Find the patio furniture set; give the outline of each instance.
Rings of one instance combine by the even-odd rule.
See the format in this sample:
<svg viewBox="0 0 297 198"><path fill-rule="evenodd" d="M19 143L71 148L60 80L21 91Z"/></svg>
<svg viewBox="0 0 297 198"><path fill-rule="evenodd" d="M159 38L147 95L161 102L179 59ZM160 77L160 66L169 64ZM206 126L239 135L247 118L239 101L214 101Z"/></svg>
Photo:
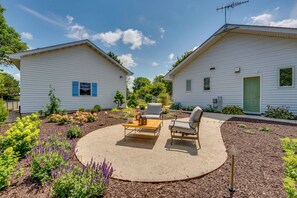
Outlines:
<svg viewBox="0 0 297 198"><path fill-rule="evenodd" d="M133 121L133 123L127 123L121 124L124 128L124 141L126 141L127 137L134 132L136 133L144 130L153 132L154 136L159 133L163 124L162 105L161 103L148 103L146 114L142 115L142 119L146 119L147 120L146 124L143 124L138 120ZM203 111L198 105L192 111L190 116L189 121L183 121L177 120L177 116L171 122L169 125L169 129L171 134L171 146L173 142L173 138L184 139L193 139L198 141L199 148L201 148L199 137L199 126Z"/></svg>

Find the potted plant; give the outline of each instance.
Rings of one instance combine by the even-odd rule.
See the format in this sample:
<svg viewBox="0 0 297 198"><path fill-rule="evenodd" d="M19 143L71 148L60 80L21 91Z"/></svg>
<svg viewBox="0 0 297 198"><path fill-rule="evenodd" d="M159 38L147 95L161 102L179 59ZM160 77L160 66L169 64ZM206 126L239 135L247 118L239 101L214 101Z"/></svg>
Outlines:
<svg viewBox="0 0 297 198"><path fill-rule="evenodd" d="M127 113L128 123L133 123L133 122L135 119L136 113L133 111L128 111Z"/></svg>

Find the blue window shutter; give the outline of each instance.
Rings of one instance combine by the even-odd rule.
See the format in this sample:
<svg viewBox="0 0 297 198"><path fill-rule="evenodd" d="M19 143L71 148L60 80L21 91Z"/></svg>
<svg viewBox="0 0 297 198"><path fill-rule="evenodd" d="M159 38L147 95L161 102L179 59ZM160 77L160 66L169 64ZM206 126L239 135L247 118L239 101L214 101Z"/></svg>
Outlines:
<svg viewBox="0 0 297 198"><path fill-rule="evenodd" d="M97 83L92 83L92 96L97 96Z"/></svg>
<svg viewBox="0 0 297 198"><path fill-rule="evenodd" d="M79 88L79 82L77 81L72 81L72 96L78 96Z"/></svg>

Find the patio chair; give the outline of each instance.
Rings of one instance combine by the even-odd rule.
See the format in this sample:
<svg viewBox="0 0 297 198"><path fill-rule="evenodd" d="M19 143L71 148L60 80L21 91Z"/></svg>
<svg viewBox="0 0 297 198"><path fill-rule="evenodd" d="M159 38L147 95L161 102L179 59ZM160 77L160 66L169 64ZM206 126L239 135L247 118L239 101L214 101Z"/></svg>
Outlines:
<svg viewBox="0 0 297 198"><path fill-rule="evenodd" d="M203 112L203 110L198 106L196 107L195 107L190 116L189 121L180 121L176 119L171 121L170 125L169 123L169 128L171 132L171 146L173 142L173 138L186 139L197 139L199 146L200 149L201 147L199 137L199 128L200 122Z"/></svg>
<svg viewBox="0 0 297 198"><path fill-rule="evenodd" d="M147 105L147 109L144 115L142 115L143 118L152 119L159 119L163 120L162 108L162 104L160 103L148 103Z"/></svg>

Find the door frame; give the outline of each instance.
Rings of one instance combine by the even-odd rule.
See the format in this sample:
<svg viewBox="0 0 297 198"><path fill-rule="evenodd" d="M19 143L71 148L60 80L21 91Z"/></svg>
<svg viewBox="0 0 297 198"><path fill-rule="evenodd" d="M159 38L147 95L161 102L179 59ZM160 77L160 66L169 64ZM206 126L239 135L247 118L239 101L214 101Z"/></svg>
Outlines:
<svg viewBox="0 0 297 198"><path fill-rule="evenodd" d="M259 112L252 112L244 111L244 113L250 114L259 115L261 114L262 98L262 76L258 74L254 75L247 75L242 77L242 106L244 109L244 79L246 78L259 77L259 82L260 96L259 101L260 99L259 104Z"/></svg>

